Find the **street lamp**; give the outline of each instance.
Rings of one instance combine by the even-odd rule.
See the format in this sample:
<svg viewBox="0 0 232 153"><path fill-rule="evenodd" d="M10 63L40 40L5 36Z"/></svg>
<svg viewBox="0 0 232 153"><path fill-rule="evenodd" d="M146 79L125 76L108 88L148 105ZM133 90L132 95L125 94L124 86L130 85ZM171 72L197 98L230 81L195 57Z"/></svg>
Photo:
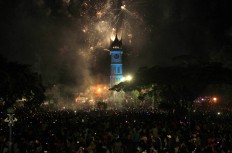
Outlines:
<svg viewBox="0 0 232 153"><path fill-rule="evenodd" d="M14 109L13 108L9 108L7 109L7 113L8 117L3 121L6 122L7 122L9 127L9 153L12 153L12 143L13 145L12 140L12 127L17 120L18 119L14 117Z"/></svg>

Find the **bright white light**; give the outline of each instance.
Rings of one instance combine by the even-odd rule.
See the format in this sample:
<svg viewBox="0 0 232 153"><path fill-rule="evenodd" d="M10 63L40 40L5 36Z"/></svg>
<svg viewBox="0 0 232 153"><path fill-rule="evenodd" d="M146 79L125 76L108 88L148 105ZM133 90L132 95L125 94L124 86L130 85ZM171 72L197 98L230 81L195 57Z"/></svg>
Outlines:
<svg viewBox="0 0 232 153"><path fill-rule="evenodd" d="M220 115L222 113L219 112L216 114Z"/></svg>
<svg viewBox="0 0 232 153"><path fill-rule="evenodd" d="M121 8L123 10L127 9L126 8L126 5L122 5Z"/></svg>
<svg viewBox="0 0 232 153"><path fill-rule="evenodd" d="M132 80L132 76L128 75L128 76L121 78L121 82L130 81Z"/></svg>
<svg viewBox="0 0 232 153"><path fill-rule="evenodd" d="M131 81L132 80L132 76L128 75L129 76L126 76L125 80L127 81Z"/></svg>

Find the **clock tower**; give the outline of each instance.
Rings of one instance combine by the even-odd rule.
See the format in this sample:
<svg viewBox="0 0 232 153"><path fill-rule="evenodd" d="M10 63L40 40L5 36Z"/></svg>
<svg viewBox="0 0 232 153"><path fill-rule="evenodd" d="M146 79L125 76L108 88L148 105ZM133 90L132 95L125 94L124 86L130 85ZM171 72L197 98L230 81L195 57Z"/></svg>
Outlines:
<svg viewBox="0 0 232 153"><path fill-rule="evenodd" d="M122 40L119 40L116 34L115 40L112 43L110 48L111 62L111 68L110 83L110 87L112 87L116 84L120 83L120 81L121 81L123 77L123 73L122 66L123 66L122 61L122 53L123 55L122 46Z"/></svg>

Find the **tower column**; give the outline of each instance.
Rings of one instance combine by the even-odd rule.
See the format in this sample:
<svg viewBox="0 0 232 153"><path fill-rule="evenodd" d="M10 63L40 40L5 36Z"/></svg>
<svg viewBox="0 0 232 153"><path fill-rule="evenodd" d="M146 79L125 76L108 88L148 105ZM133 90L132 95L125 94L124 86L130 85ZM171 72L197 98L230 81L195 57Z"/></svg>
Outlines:
<svg viewBox="0 0 232 153"><path fill-rule="evenodd" d="M123 72L122 55L123 54L122 47L122 43L121 39L120 42L117 37L117 35L116 34L115 40L112 42L110 50L111 60L111 68L110 83L110 87L112 87L116 84L120 83L122 78L123 78Z"/></svg>

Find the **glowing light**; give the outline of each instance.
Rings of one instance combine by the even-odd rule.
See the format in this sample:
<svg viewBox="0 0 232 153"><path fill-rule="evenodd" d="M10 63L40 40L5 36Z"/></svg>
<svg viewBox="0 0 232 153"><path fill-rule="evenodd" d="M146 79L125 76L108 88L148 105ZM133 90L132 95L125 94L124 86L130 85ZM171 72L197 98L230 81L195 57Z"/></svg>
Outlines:
<svg viewBox="0 0 232 153"><path fill-rule="evenodd" d="M98 93L101 93L102 91L101 87L100 89L99 87L97 90Z"/></svg>
<svg viewBox="0 0 232 153"><path fill-rule="evenodd" d="M84 26L82 30L82 32L87 33L88 31L88 27L86 26Z"/></svg>
<svg viewBox="0 0 232 153"><path fill-rule="evenodd" d="M127 9L126 8L126 5L122 5L121 8L123 10Z"/></svg>
<svg viewBox="0 0 232 153"><path fill-rule="evenodd" d="M111 35L111 41L114 41L116 36L116 29L114 28L112 28Z"/></svg>
<svg viewBox="0 0 232 153"><path fill-rule="evenodd" d="M219 112L216 114L221 115L221 113Z"/></svg>
<svg viewBox="0 0 232 153"><path fill-rule="evenodd" d="M217 103L218 100L217 97L213 97L212 99L214 103Z"/></svg>
<svg viewBox="0 0 232 153"><path fill-rule="evenodd" d="M130 81L133 79L131 75L127 75L126 77L121 78L120 82L121 80L121 82Z"/></svg>
<svg viewBox="0 0 232 153"><path fill-rule="evenodd" d="M125 81L131 81L132 80L132 76L128 75L128 77L127 75L125 79L127 80Z"/></svg>

